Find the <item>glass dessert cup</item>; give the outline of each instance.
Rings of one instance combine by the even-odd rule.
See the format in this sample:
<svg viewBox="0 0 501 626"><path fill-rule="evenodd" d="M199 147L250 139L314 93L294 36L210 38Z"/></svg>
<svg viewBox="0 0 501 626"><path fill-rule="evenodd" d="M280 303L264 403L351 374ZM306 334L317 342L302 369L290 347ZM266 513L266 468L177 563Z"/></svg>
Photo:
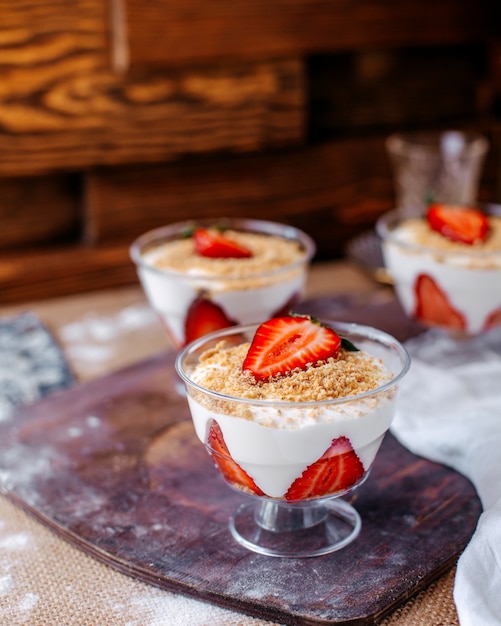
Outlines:
<svg viewBox="0 0 501 626"><path fill-rule="evenodd" d="M421 131L391 134L387 139L386 147L394 175L397 208L408 215L416 215L423 212L431 201L453 204L470 204L476 201L479 181L485 157L490 144L484 136L478 133L453 130L443 131Z"/></svg>
<svg viewBox="0 0 501 626"><path fill-rule="evenodd" d="M196 433L212 457L215 466L229 486L248 499L236 509L229 522L230 532L236 541L251 551L270 556L285 557L312 557L330 553L345 547L357 537L361 528L360 516L353 506L341 498L349 494L367 479L381 443L394 417L399 386L409 367L410 361L406 351L399 342L389 335L373 328L352 324L328 323L336 332L383 363L391 378L371 391L336 399L303 402L297 401L259 400L227 395L206 389L193 380L192 373L202 353L224 341L228 345L237 345L251 340L257 328L255 324L234 327L209 334L185 346L177 356L176 369L186 388L187 398ZM323 478L315 483L314 495L304 495L303 487L306 470L322 474Z"/></svg>
<svg viewBox="0 0 501 626"><path fill-rule="evenodd" d="M130 255L136 266L141 283L150 304L157 314L168 335L176 348L180 348L192 339L186 337L186 322L188 314L199 317L196 322L200 330L199 335L205 334L204 329L209 327L204 317L212 316L214 311L219 327L262 321L289 309L301 298L306 280L308 267L316 249L314 242L307 234L289 225L260 220L237 218L209 218L174 223L148 232L140 236L131 246ZM151 256L161 246L170 242L187 238L187 233L199 227L207 228L215 227L248 233L257 233L269 235L271 247L275 238L296 242L300 251L290 262L270 269L265 260L259 270L248 264L248 259L212 259L208 261L209 269L180 271L154 265Z"/></svg>
<svg viewBox="0 0 501 626"><path fill-rule="evenodd" d="M377 221L376 230L381 240L383 256L386 268L392 278L398 300L407 316L418 321L435 335L445 333L451 340L470 339L501 325L501 247L491 249L463 244L440 247L415 243L398 230L409 217L397 210L384 215ZM500 215L497 205L489 205L483 209L489 215Z"/></svg>

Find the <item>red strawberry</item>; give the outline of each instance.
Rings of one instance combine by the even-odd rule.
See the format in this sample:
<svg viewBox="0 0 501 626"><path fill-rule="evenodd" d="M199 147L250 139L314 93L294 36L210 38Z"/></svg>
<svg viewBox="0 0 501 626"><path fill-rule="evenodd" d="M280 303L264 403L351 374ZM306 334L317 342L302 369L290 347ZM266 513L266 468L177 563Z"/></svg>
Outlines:
<svg viewBox="0 0 501 626"><path fill-rule="evenodd" d="M287 316L273 318L265 322L258 327L242 366L243 372L250 372L256 380L265 380L277 375L283 375L297 368L305 369L308 364L312 364L330 357L337 357L341 344L341 339L332 329L322 324L310 316L296 315L292 314Z"/></svg>
<svg viewBox="0 0 501 626"><path fill-rule="evenodd" d="M417 302L415 313L416 318L426 324L433 326L438 326L462 330L466 330L466 321L462 313L454 308L450 303L447 296L433 279L429 276L425 274L418 275L415 285L416 300Z"/></svg>
<svg viewBox="0 0 501 626"><path fill-rule="evenodd" d="M427 219L431 228L450 240L467 244L472 244L479 241L484 241L487 236L488 228L488 220L485 214L475 208L465 207L453 205L439 204L433 204L428 208L427 215Z"/></svg>
<svg viewBox="0 0 501 626"><path fill-rule="evenodd" d="M246 247L235 241L227 237L221 232L216 231L203 228L197 228L193 235L196 253L201 256L213 258L248 258L253 256L251 251Z"/></svg>
<svg viewBox="0 0 501 626"><path fill-rule="evenodd" d="M484 325L484 330L488 330L497 326L501 325L501 307L496 309L489 314L486 319Z"/></svg>
<svg viewBox="0 0 501 626"><path fill-rule="evenodd" d="M194 340L211 332L235 325L235 322L229 318L221 307L203 296L200 296L192 302L188 310L185 320L185 342L186 344Z"/></svg>
<svg viewBox="0 0 501 626"><path fill-rule="evenodd" d="M305 469L300 477L296 479L289 488L285 496L286 500L293 501L325 496L345 491L360 481L364 475L365 471L360 459L354 451L348 438L342 436L333 440L331 445L319 459Z"/></svg>
<svg viewBox="0 0 501 626"><path fill-rule="evenodd" d="M264 495L264 492L256 485L254 481L231 457L227 447L219 424L213 419L209 432L207 442L213 454L212 455L217 467L229 482L239 488L257 495Z"/></svg>

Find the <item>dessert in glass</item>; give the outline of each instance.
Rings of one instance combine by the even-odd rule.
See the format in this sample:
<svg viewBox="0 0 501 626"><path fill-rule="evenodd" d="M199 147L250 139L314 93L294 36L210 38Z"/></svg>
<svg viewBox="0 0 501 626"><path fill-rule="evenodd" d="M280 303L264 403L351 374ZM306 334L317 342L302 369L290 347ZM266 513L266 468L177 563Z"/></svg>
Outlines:
<svg viewBox="0 0 501 626"><path fill-rule="evenodd" d="M185 346L177 356L176 370L186 386L187 398L196 433L228 485L248 498L231 516L229 524L234 539L250 550L270 556L305 557L327 554L346 546L358 536L362 521L354 507L341 497L350 493L366 480L384 436L394 417L399 384L409 367L409 357L400 343L388 334L367 326L319 321L309 315L291 314L270 319L261 324L241 325L209 334Z"/></svg>
<svg viewBox="0 0 501 626"><path fill-rule="evenodd" d="M501 213L496 213L495 205L482 210L478 208L445 204L431 204L423 215L409 218L398 211L390 212L379 219L376 229L381 239L385 265L393 280L397 296L405 313L428 327L444 331L453 339L473 337L501 325Z"/></svg>
<svg viewBox="0 0 501 626"><path fill-rule="evenodd" d="M308 266L315 252L315 244L307 234L289 225L260 220L237 218L211 218L174 223L145 233L132 244L130 254L136 266L141 283L149 301L177 349L204 334L230 326L261 321L291 308L301 297L306 279Z"/></svg>

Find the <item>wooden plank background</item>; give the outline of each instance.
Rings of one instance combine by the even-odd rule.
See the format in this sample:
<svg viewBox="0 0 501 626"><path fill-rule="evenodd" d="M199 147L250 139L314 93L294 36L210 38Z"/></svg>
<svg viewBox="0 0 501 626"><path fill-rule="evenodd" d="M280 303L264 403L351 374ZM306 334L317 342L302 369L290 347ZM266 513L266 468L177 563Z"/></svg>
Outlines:
<svg viewBox="0 0 501 626"><path fill-rule="evenodd" d="M190 207L189 217L242 216L283 221L304 229L317 241L319 257L332 258L348 239L362 228L369 228L378 216L392 201L392 187L382 137L377 137L352 139L269 154L260 154L214 160L147 167L95 171L86 176L87 222L91 228L88 235L91 244L107 241L128 242L132 233L137 236L144 230L187 218L186 207ZM373 165L368 172L364 163L369 154Z"/></svg>
<svg viewBox="0 0 501 626"><path fill-rule="evenodd" d="M471 128L484 132L492 143L481 184L481 198L492 203L500 199L501 93L501 7L484 0L412 0L404 4L395 0L216 0L212 2L113 0L25 0L21 3L0 0L0 302L15 302L125 284L136 280L128 255L128 246L140 232L167 222L199 216L242 215L286 221L308 231L317 241L320 259L341 256L349 239L367 228L393 204L393 187L383 139L392 131L410 128Z"/></svg>
<svg viewBox="0 0 501 626"><path fill-rule="evenodd" d="M380 48L432 45L446 45L482 40L493 27L492 17L493 5L487 0L369 0L227 0L192 0L187 8L186 0L158 0L154 2L139 0L125 0L127 14L129 18L129 38L130 60L131 65L182 64L232 57L265 57L298 54L302 56L318 52L349 51Z"/></svg>

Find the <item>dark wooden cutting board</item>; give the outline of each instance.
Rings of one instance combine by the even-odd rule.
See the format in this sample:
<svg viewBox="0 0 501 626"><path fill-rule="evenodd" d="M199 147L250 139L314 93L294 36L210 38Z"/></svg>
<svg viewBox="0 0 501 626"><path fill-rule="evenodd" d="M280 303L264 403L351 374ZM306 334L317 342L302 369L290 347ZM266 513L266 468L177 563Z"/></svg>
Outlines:
<svg viewBox="0 0 501 626"><path fill-rule="evenodd" d="M223 483L193 432L186 401L175 390L174 354L170 351L98 380L80 384L19 411L11 422L0 424L0 471L2 490L8 497L73 544L127 574L160 587L283 624L374 624L453 565L472 535L481 510L474 489L466 479L449 469L411 454L388 434L369 478L351 499L364 520L361 533L355 542L333 555L304 559L284 559L262 556L247 551L231 538L227 518L245 497L233 492ZM350 315L350 319L392 329L401 340L414 331L393 303ZM307 304L323 316L330 310L328 301Z"/></svg>

